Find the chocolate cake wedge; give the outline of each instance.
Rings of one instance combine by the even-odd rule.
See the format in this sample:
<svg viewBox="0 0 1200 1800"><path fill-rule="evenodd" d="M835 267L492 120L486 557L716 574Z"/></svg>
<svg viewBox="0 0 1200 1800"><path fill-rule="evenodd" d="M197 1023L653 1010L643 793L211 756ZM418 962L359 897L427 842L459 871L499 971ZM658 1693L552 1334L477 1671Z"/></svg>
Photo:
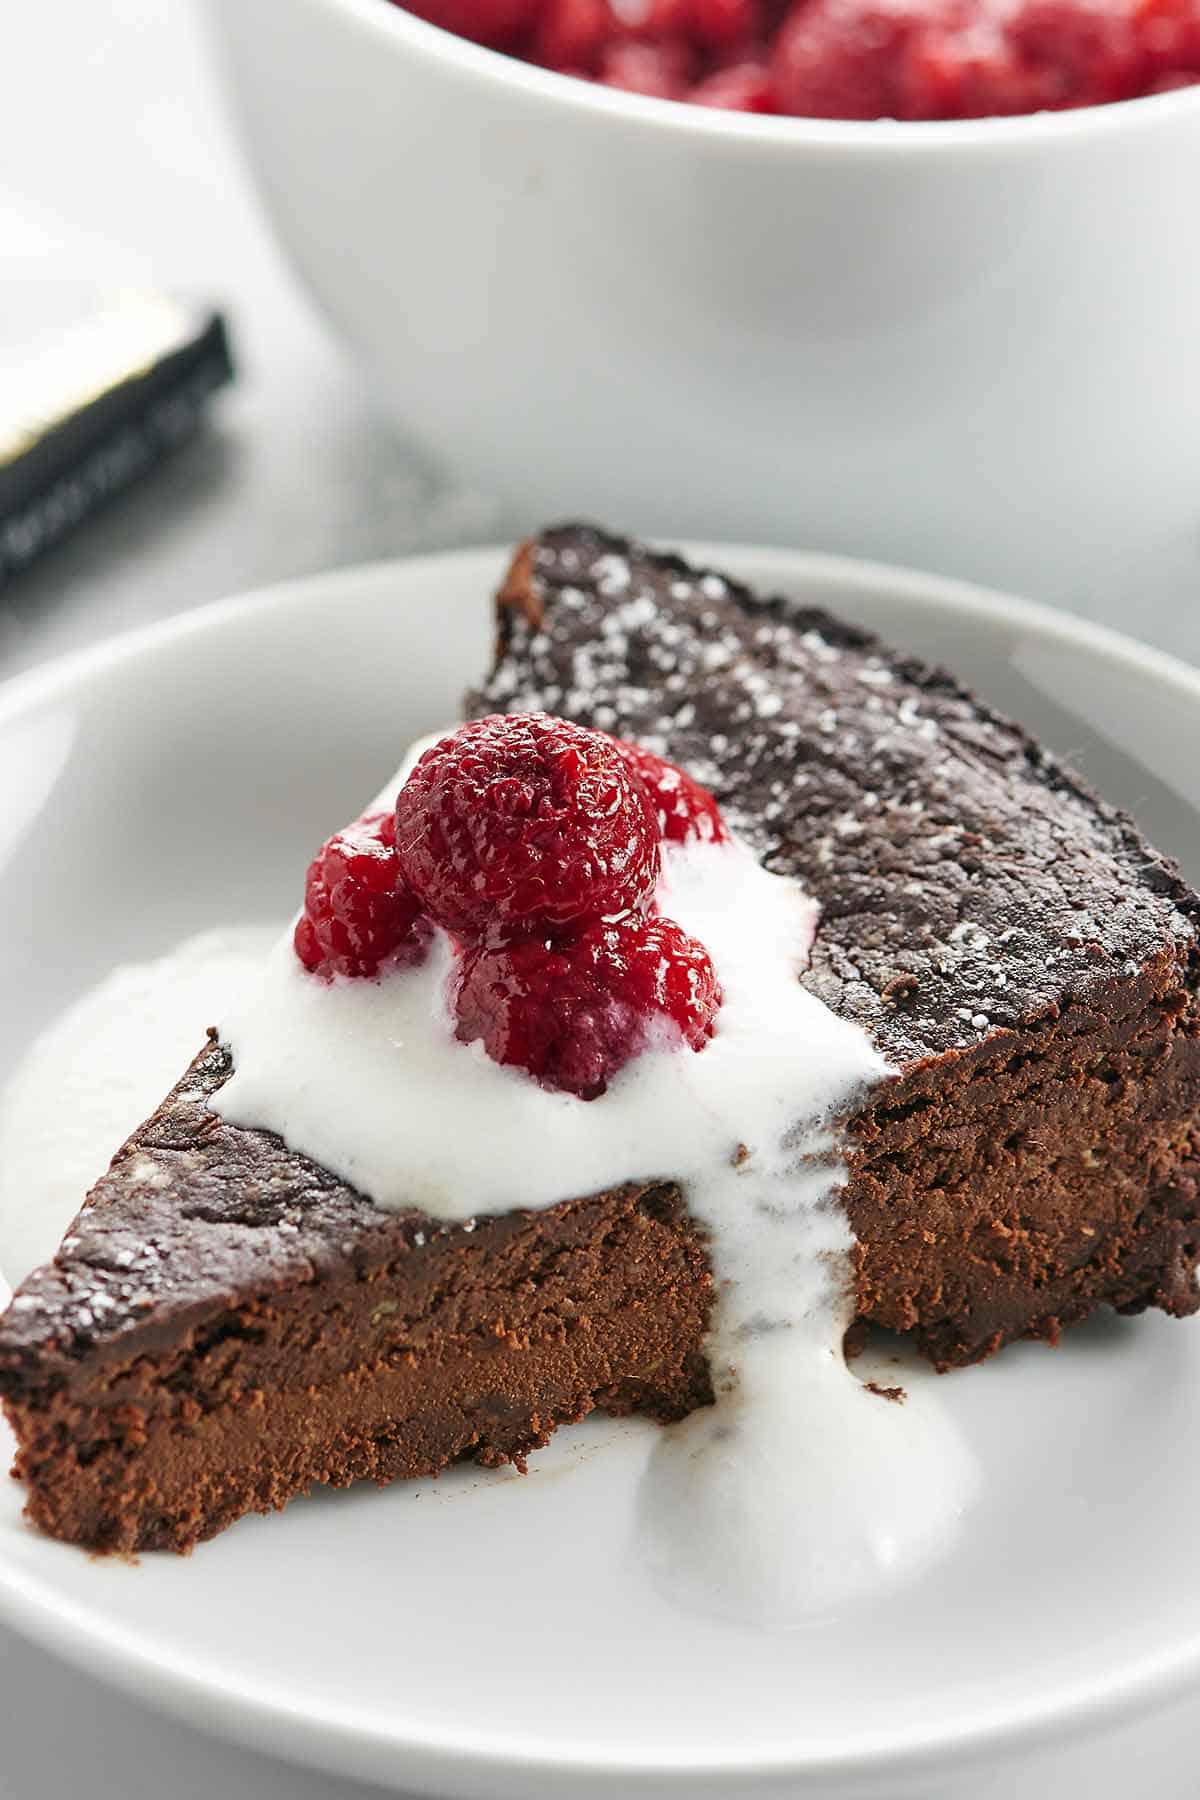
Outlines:
<svg viewBox="0 0 1200 1800"><path fill-rule="evenodd" d="M799 877L823 909L806 983L832 1010L860 1025L896 1070L843 1125L858 1318L910 1333L940 1368L977 1360L1016 1336L1051 1338L1098 1305L1197 1310L1198 901L1175 869L1069 771L946 676L825 615L588 528L549 530L518 553L500 596L497 660L471 711L546 710L641 742L695 773L769 868ZM518 1462L558 1425L598 1407L675 1419L710 1399L703 1340L713 1293L705 1246L670 1175L535 1209L445 1225L414 1211L389 1213L271 1135L227 1124L208 1104L230 1074L229 1051L214 1039L97 1185L55 1259L24 1282L0 1324L0 1386L33 1521L56 1536L101 1549L188 1548L250 1510L269 1511L317 1482L385 1481L433 1473L459 1458Z"/></svg>

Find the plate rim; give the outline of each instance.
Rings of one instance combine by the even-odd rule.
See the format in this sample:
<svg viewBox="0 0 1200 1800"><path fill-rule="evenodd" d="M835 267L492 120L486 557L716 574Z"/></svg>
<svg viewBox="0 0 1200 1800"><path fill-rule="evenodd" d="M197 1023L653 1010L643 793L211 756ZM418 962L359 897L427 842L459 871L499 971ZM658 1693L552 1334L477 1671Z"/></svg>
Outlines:
<svg viewBox="0 0 1200 1800"><path fill-rule="evenodd" d="M546 1782L610 1784L622 1778L666 1791L685 1781L695 1793L734 1779L746 1784L861 1780L966 1766L1072 1740L1101 1723L1106 1729L1169 1703L1200 1678L1200 1626L1180 1648L1142 1659L1102 1681L1089 1681L960 1726L920 1727L904 1739L807 1756L794 1750L751 1760L707 1757L693 1764L671 1756L598 1755L594 1745L548 1752L457 1731L380 1724L340 1707L316 1715L260 1681L252 1691L221 1685L188 1658L163 1660L128 1627L97 1623L95 1609L61 1596L23 1566L0 1559L0 1614L14 1629L85 1672L202 1729L211 1729L294 1762L379 1781L383 1759L404 1758L403 1779L435 1785L466 1782L483 1794L490 1776ZM687 541L683 553L702 563L772 574L775 584L822 582L834 600L870 589L885 603L894 597L933 613L1023 627L1043 642L1085 649L1111 666L1149 678L1200 704L1200 669L1111 627L967 581L867 560L767 545ZM490 544L409 557L381 559L256 587L74 651L0 682L0 733L31 710L190 637L213 634L238 621L320 601L333 593L370 592L396 578L416 584L426 568L487 585L502 567L512 545Z"/></svg>

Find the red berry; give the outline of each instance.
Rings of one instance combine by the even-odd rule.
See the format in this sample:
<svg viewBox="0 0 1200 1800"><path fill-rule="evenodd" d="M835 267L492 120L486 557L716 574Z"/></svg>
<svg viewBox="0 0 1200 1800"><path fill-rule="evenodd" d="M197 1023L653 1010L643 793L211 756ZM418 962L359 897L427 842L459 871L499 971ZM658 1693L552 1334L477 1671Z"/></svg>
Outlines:
<svg viewBox="0 0 1200 1800"><path fill-rule="evenodd" d="M1146 59L1150 91L1159 92L1200 82L1200 0L1140 0L1135 13L1141 46Z"/></svg>
<svg viewBox="0 0 1200 1800"><path fill-rule="evenodd" d="M745 45L760 34L762 23L757 0L693 0L693 29L699 42L713 51L724 52Z"/></svg>
<svg viewBox="0 0 1200 1800"><path fill-rule="evenodd" d="M846 119L869 119L898 114L895 74L909 34L910 20L899 9L882 7L877 0L811 0L795 7L785 20L774 44L772 79L783 110L797 115Z"/></svg>
<svg viewBox="0 0 1200 1800"><path fill-rule="evenodd" d="M798 114L851 118L893 116L903 119L960 118L1026 113L1038 110L1105 103L1146 91L1163 56L1174 71L1187 59L1174 23L1189 11L1200 19L1200 0L1015 0L994 9L981 8L967 0L806 0L791 11L776 40L773 71L781 105Z"/></svg>
<svg viewBox="0 0 1200 1800"><path fill-rule="evenodd" d="M604 48L614 32L614 20L607 0L546 0L533 42L536 60L557 71L594 73Z"/></svg>
<svg viewBox="0 0 1200 1800"><path fill-rule="evenodd" d="M693 0L621 0L620 17L622 26L631 36L662 41L686 40L691 30L693 15Z"/></svg>
<svg viewBox="0 0 1200 1800"><path fill-rule="evenodd" d="M465 725L425 753L399 794L396 811L396 847L402 873L433 919L448 929L474 935L491 928L556 930L640 907L651 899L660 866L657 826L649 797L610 737L544 714L494 715Z"/></svg>
<svg viewBox="0 0 1200 1800"><path fill-rule="evenodd" d="M763 114L773 113L778 110L769 75L764 65L753 61L745 61L719 68L691 90L687 97L691 103L717 109Z"/></svg>
<svg viewBox="0 0 1200 1800"><path fill-rule="evenodd" d="M506 49L520 42L532 27L538 11L537 0L404 0L405 8L434 25L488 47Z"/></svg>
<svg viewBox="0 0 1200 1800"><path fill-rule="evenodd" d="M682 769L638 745L614 739L623 757L639 778L655 809L659 832L665 840L677 843L727 841L728 833L716 801L711 794Z"/></svg>
<svg viewBox="0 0 1200 1800"><path fill-rule="evenodd" d="M1133 9L1128 0L1020 0L1004 32L1015 54L1039 75L1051 97L1050 104L1058 106L1099 103L1132 96L1142 75L1140 50L1135 36Z"/></svg>
<svg viewBox="0 0 1200 1800"><path fill-rule="evenodd" d="M294 930L294 946L305 968L328 979L336 974L355 977L374 975L387 959L408 966L423 960L428 940L428 928L420 917L419 903L402 881L394 849L394 819L390 813L366 816L331 837L323 846L307 871L304 911Z"/></svg>
<svg viewBox="0 0 1200 1800"><path fill-rule="evenodd" d="M691 53L684 44L628 42L613 43L606 51L600 64L599 79L606 85L644 96L667 99L681 99L685 97L690 77Z"/></svg>
<svg viewBox="0 0 1200 1800"><path fill-rule="evenodd" d="M896 109L899 116L910 119L958 118L999 116L1036 111L1061 102L1059 84L1045 71L1032 64L995 24L982 24L973 32L964 31L958 20L945 26L931 25L912 33L900 58L896 83Z"/></svg>
<svg viewBox="0 0 1200 1800"><path fill-rule="evenodd" d="M532 937L482 945L465 953L455 997L457 1035L464 1043L480 1039L492 1060L525 1069L545 1086L592 1099L603 1093L610 1078L653 1039L658 1025L696 1051L711 1037L722 995L708 951L670 919L629 918L613 923L597 922L575 937L557 942Z"/></svg>
<svg viewBox="0 0 1200 1800"><path fill-rule="evenodd" d="M1200 82L1200 0L714 0L408 0L421 15L477 41L526 55L553 68L634 91L725 109L855 119L891 116L908 120L981 117L1100 103Z"/></svg>

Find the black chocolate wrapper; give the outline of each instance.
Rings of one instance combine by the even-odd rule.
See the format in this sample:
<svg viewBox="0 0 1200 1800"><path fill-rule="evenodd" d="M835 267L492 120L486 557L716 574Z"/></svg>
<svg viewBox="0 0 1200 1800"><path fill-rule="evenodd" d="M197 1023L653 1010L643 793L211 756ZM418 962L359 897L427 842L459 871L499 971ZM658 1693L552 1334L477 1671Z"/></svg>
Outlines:
<svg viewBox="0 0 1200 1800"><path fill-rule="evenodd" d="M153 292L94 293L67 308L70 316L32 334L28 345L0 345L0 587L161 460L197 428L211 394L233 377L233 367L225 321L214 311L190 307Z"/></svg>

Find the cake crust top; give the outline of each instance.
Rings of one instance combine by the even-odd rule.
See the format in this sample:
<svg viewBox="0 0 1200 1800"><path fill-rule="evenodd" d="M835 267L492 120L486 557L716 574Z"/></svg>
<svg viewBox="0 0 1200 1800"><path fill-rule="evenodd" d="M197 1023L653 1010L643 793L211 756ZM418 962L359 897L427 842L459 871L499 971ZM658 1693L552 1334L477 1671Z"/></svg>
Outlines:
<svg viewBox="0 0 1200 1800"><path fill-rule="evenodd" d="M800 878L821 903L821 921L806 984L832 1009L862 1025L897 1068L979 1044L998 1028L1018 1029L1137 970L1149 956L1173 947L1182 962L1195 957L1200 904L1174 863L1150 847L1129 817L1100 800L1075 773L944 671L890 650L867 632L784 597L759 596L729 578L587 526L569 525L548 531L521 548L502 592L497 661L490 680L470 698L475 712L542 709L632 738L683 766L713 792L732 828L755 845L769 868Z"/></svg>

